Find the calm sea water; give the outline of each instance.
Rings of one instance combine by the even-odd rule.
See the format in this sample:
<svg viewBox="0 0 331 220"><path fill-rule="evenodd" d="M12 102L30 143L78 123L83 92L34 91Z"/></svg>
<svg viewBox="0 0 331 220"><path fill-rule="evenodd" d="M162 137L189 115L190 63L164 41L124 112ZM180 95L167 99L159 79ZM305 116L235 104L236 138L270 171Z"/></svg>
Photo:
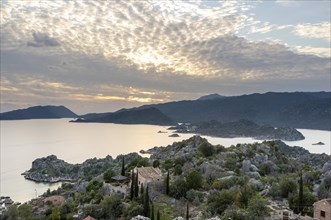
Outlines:
<svg viewBox="0 0 331 220"><path fill-rule="evenodd" d="M168 137L169 133L156 133L159 131L166 131L166 127L162 126L140 125L125 125L111 124L89 123L68 123L68 119L34 120L0 121L1 129L1 175L0 192L1 196L9 195L15 201L24 202L41 194L49 188L54 189L60 186L60 183L52 185L32 182L24 179L20 174L26 170L30 169L32 161L37 158L43 157L53 154L59 158L71 163L80 163L92 157L102 158L108 155L115 157L120 154L126 154L132 152L137 152L142 149L148 149L155 146L165 146L174 142L183 140L192 136L192 134L181 134L180 137L174 138ZM304 141L289 142L285 142L292 146L301 146L315 153L325 153L330 154L331 138L331 132L325 131L301 129L301 131L306 138ZM223 138L205 137L213 144L220 144L226 146L239 143L252 143L258 141L250 138ZM315 146L311 144L321 141L324 142L324 146Z"/></svg>

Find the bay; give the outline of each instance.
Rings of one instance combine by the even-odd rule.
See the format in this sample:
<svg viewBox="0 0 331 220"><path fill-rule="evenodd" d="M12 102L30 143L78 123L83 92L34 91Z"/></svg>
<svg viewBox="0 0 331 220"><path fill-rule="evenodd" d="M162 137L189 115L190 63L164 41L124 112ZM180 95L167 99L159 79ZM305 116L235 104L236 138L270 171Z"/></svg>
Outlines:
<svg viewBox="0 0 331 220"><path fill-rule="evenodd" d="M69 119L42 119L38 120L0 121L1 160L0 193L1 196L10 196L15 201L24 202L40 195L48 189L56 189L62 183L52 184L35 183L27 180L20 174L29 169L33 160L53 154L59 158L71 163L81 163L87 159L95 157L102 158L108 155L115 157L121 154L126 154L132 152L138 152L142 149L146 150L155 146L165 146L191 137L194 134L180 134L180 137L167 137L171 133L158 133L158 131L167 131L165 126L141 125L103 124L101 123L68 123ZM299 129L307 139L294 142L285 142L289 145L294 146L301 146L314 153L325 153L330 154L331 138L331 132L315 130ZM227 147L239 143L245 143L262 142L259 140L255 140L251 138L219 138L203 136L209 140L212 144L220 144ZM312 144L320 141L326 144L320 146Z"/></svg>

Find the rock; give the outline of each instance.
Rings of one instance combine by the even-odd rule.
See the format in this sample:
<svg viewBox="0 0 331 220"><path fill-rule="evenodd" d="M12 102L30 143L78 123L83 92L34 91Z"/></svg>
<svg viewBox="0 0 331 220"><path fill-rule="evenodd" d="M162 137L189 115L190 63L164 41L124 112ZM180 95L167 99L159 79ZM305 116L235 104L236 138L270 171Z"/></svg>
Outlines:
<svg viewBox="0 0 331 220"><path fill-rule="evenodd" d="M329 162L326 162L323 166L322 170L323 172L327 172L327 171L331 170L331 161L327 161Z"/></svg>
<svg viewBox="0 0 331 220"><path fill-rule="evenodd" d="M250 168L250 170L254 172L258 172L259 170L256 166L252 164Z"/></svg>
<svg viewBox="0 0 331 220"><path fill-rule="evenodd" d="M265 153L265 154L269 154L270 150L270 147L264 144L261 144L257 146L257 151L261 151Z"/></svg>
<svg viewBox="0 0 331 220"><path fill-rule="evenodd" d="M252 160L252 162L254 165L258 165L262 163L267 161L268 159L268 155L263 153L259 153L261 154L256 154Z"/></svg>
<svg viewBox="0 0 331 220"><path fill-rule="evenodd" d="M263 189L264 187L263 183L259 180L251 178L249 181L250 184L256 189Z"/></svg>
<svg viewBox="0 0 331 220"><path fill-rule="evenodd" d="M131 220L150 220L150 218L139 215L138 216L132 217Z"/></svg>
<svg viewBox="0 0 331 220"><path fill-rule="evenodd" d="M250 172L251 165L251 161L249 160L243 160L242 165L242 172L245 173Z"/></svg>
<svg viewBox="0 0 331 220"><path fill-rule="evenodd" d="M174 134L172 134L167 137L181 137L176 133Z"/></svg>
<svg viewBox="0 0 331 220"><path fill-rule="evenodd" d="M269 194L269 189L267 189L269 188L265 189L262 191L260 193L261 196L265 196Z"/></svg>
<svg viewBox="0 0 331 220"><path fill-rule="evenodd" d="M182 217L180 216L173 219L174 220L186 220Z"/></svg>
<svg viewBox="0 0 331 220"><path fill-rule="evenodd" d="M217 216L215 217L210 218L207 220L219 220L221 219Z"/></svg>
<svg viewBox="0 0 331 220"><path fill-rule="evenodd" d="M261 177L259 173L260 172L246 172L248 173L244 173L251 178L258 179L262 178Z"/></svg>
<svg viewBox="0 0 331 220"><path fill-rule="evenodd" d="M326 145L322 142L317 142L319 143L314 143L311 145Z"/></svg>

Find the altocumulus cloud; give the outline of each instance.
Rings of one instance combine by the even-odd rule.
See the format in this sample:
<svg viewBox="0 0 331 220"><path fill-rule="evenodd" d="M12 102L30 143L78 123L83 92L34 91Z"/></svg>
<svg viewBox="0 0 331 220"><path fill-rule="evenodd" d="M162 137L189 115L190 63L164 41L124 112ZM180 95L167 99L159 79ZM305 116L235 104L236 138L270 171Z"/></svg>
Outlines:
<svg viewBox="0 0 331 220"><path fill-rule="evenodd" d="M47 87L58 88L57 94L82 100L142 102L156 102L180 98L188 94L212 92L216 90L226 93L234 93L249 92L245 89L234 91L238 87L245 87L249 85L260 91L268 90L268 86L255 87L260 82L274 82L311 80L320 80L325 88L329 79L330 59L294 52L284 45L275 43L255 42L236 36L239 30L246 29L265 32L277 28L272 24L262 30L253 27L259 23L248 15L252 7L246 2L234 1L214 2L210 5L202 1L193 2L173 1L58 1L9 1L1 3L1 50L7 62L2 69L2 73L6 79L6 91L15 89L20 90L19 86L26 86L20 82L21 76L13 77L13 75L25 75L43 89ZM54 61L54 56L76 60L68 65L57 65ZM294 33L304 37L314 36L306 31L308 26L298 26ZM303 85L298 84L293 88L291 83L291 88L285 86L281 89L299 89ZM113 90L98 85L113 84ZM29 56L30 64L24 61L24 56ZM37 64L43 54L43 64ZM325 29L323 25L314 32ZM129 93L135 90L137 97ZM18 60L22 62L11 65ZM51 50L53 57L48 56Z"/></svg>

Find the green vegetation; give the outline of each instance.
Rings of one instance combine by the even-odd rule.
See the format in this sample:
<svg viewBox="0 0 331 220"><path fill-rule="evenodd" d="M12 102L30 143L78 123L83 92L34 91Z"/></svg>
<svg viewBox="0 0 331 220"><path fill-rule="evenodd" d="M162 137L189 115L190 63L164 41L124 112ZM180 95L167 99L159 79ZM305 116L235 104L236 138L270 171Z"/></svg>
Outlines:
<svg viewBox="0 0 331 220"><path fill-rule="evenodd" d="M296 213L313 215L313 204L316 200L330 197L331 177L325 175L320 167L330 158L326 156L316 156L311 162L307 153L303 159L294 156L306 153L293 147L287 148L283 143L276 141L233 146L226 148L211 145L199 136L163 148L157 149L150 159L145 158L135 155L131 157L121 156L112 164L107 160L92 159L82 168L75 165L73 170L78 170L77 173L89 173L89 179L84 176L78 181L74 183L65 183L57 190L45 192L45 196L60 195L67 201L61 205L50 201L24 204L18 207L12 204L0 218L1 220L18 219L34 220L71 219L79 212L82 218L88 215L98 219L130 219L135 216L140 215L149 216L153 219L169 220L182 215L187 219L196 217L197 213L201 213L201 218L205 219L217 216L223 219L262 219L270 215L269 205L278 199L287 200L290 208ZM163 180L153 182L147 186L138 183L138 173L130 172L134 166L149 166L160 167L163 174ZM126 182L112 181L111 177L122 174L123 170L131 183L127 183L128 191L127 195L114 192L113 187L125 186ZM318 196L314 196L313 189L316 184L320 184L320 188L316 192ZM95 171L98 166L103 172ZM56 173L56 169L48 169ZM129 166L125 167L125 161ZM69 169L63 169L66 173ZM42 205L44 209L39 209Z"/></svg>

